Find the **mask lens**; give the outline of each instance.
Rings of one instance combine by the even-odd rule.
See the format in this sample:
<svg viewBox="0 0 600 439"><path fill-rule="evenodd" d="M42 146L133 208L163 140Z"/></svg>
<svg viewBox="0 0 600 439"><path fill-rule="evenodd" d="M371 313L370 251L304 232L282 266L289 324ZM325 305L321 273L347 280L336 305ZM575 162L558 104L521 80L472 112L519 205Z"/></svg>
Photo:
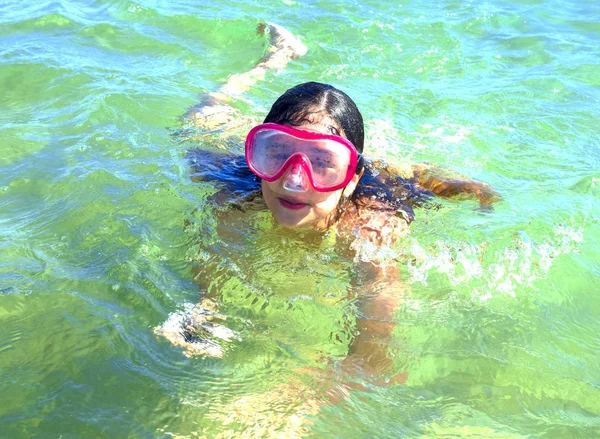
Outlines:
<svg viewBox="0 0 600 439"><path fill-rule="evenodd" d="M340 150L339 145L336 149L331 148L332 145L325 144L306 152L306 155L311 163L313 179L321 186L326 187L331 187L341 183L346 178L346 172L350 162L350 157L346 150ZM324 141L331 143L331 141Z"/></svg>
<svg viewBox="0 0 600 439"><path fill-rule="evenodd" d="M257 132L252 150L251 159L254 166L263 174L270 177L276 175L294 152L294 140L298 140L284 133L274 130L266 130Z"/></svg>
<svg viewBox="0 0 600 439"><path fill-rule="evenodd" d="M288 160L295 154L302 154L310 163L312 180L315 185L323 189L335 186L342 183L346 177L351 161L351 152L346 145L328 138L322 138L304 139L276 129L264 129L256 132L249 150L249 161L262 178L272 178L279 174Z"/></svg>

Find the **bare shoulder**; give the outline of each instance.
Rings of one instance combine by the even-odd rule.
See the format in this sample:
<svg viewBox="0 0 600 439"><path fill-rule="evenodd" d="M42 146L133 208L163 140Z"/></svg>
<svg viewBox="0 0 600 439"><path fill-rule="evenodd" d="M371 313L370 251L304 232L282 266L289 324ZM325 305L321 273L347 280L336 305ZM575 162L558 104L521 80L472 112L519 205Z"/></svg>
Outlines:
<svg viewBox="0 0 600 439"><path fill-rule="evenodd" d="M409 206L400 207L391 205L385 201L363 196L347 201L336 227L340 235L350 238L357 238L368 241L378 246L391 246L399 239L407 234L410 224L414 218L414 214Z"/></svg>

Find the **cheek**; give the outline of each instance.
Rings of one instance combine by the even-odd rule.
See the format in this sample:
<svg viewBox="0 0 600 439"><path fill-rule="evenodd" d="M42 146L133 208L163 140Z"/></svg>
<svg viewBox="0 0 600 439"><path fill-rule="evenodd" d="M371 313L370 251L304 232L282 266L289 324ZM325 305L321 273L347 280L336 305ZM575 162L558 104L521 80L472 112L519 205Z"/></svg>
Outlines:
<svg viewBox="0 0 600 439"><path fill-rule="evenodd" d="M270 207L271 203L274 198L274 193L271 187L274 183L270 183L265 181L263 179L261 184L263 199L264 199L266 204Z"/></svg>
<svg viewBox="0 0 600 439"><path fill-rule="evenodd" d="M322 217L326 216L330 214L337 208L342 192L343 191L339 190L334 192L328 193L318 193L322 197L314 204L314 208L318 215Z"/></svg>

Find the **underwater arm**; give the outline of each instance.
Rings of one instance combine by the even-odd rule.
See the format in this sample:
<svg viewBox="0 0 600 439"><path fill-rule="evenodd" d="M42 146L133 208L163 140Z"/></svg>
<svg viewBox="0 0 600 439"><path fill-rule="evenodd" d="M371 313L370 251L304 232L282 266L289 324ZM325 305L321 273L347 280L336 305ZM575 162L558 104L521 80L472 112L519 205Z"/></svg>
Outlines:
<svg viewBox="0 0 600 439"><path fill-rule="evenodd" d="M364 261L358 268L360 274L355 278L353 290L359 292L357 299L359 314L356 320L356 335L349 349L348 355L342 362L343 369L352 376L366 376L368 380L381 384L393 382L400 383L405 380L405 375L394 370L394 362L390 354L390 344L396 324L394 313L401 303L406 286L400 279L398 264L395 257L395 245L407 232L412 218L407 211L391 206L367 195L354 200L355 211L348 210L347 222L339 223L342 231L350 229L354 240L349 248L356 252L354 259Z"/></svg>
<svg viewBox="0 0 600 439"><path fill-rule="evenodd" d="M223 324L227 317L219 313L220 289L216 287L214 280L222 272L222 268L210 258L194 269L194 281L200 285L200 300L197 304L186 303L182 310L170 314L166 322L155 329L155 333L169 340L173 345L183 347L185 356L197 356L222 357L226 344L239 337ZM188 151L187 157L194 172L191 177L193 181L208 181L215 190L211 195L207 195L206 206L216 207L216 214L225 206L230 206L244 211L251 198L255 197L260 187L259 180L246 168L244 156L211 150L194 149ZM202 234L204 230L202 218L195 223L192 216L184 225L189 234Z"/></svg>
<svg viewBox="0 0 600 439"><path fill-rule="evenodd" d="M362 288L362 293L359 299L359 308L361 316L356 322L357 334L350 348L348 357L342 361L343 368L351 375L367 375L371 381L379 384L402 383L406 380L406 373L393 371L393 359L390 354L390 340L397 325L394 319L395 311L401 303L405 286L398 277L398 268L389 266L384 272L380 267L373 266L369 269L377 276L377 280Z"/></svg>

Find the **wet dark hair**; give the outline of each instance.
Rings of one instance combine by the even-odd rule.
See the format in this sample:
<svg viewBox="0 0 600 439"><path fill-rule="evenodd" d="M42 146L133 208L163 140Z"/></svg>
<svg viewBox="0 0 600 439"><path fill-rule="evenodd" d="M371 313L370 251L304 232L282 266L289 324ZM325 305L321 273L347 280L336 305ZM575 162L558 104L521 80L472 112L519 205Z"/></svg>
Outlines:
<svg viewBox="0 0 600 439"><path fill-rule="evenodd" d="M364 146L364 124L362 116L355 103L348 95L332 86L316 82L307 82L296 86L288 90L276 100L263 123L275 123L294 126L300 125L313 114L324 113L339 125L337 126L343 130L345 136L355 147L358 152L362 154ZM357 173L361 171L363 162L362 157L357 168Z"/></svg>

